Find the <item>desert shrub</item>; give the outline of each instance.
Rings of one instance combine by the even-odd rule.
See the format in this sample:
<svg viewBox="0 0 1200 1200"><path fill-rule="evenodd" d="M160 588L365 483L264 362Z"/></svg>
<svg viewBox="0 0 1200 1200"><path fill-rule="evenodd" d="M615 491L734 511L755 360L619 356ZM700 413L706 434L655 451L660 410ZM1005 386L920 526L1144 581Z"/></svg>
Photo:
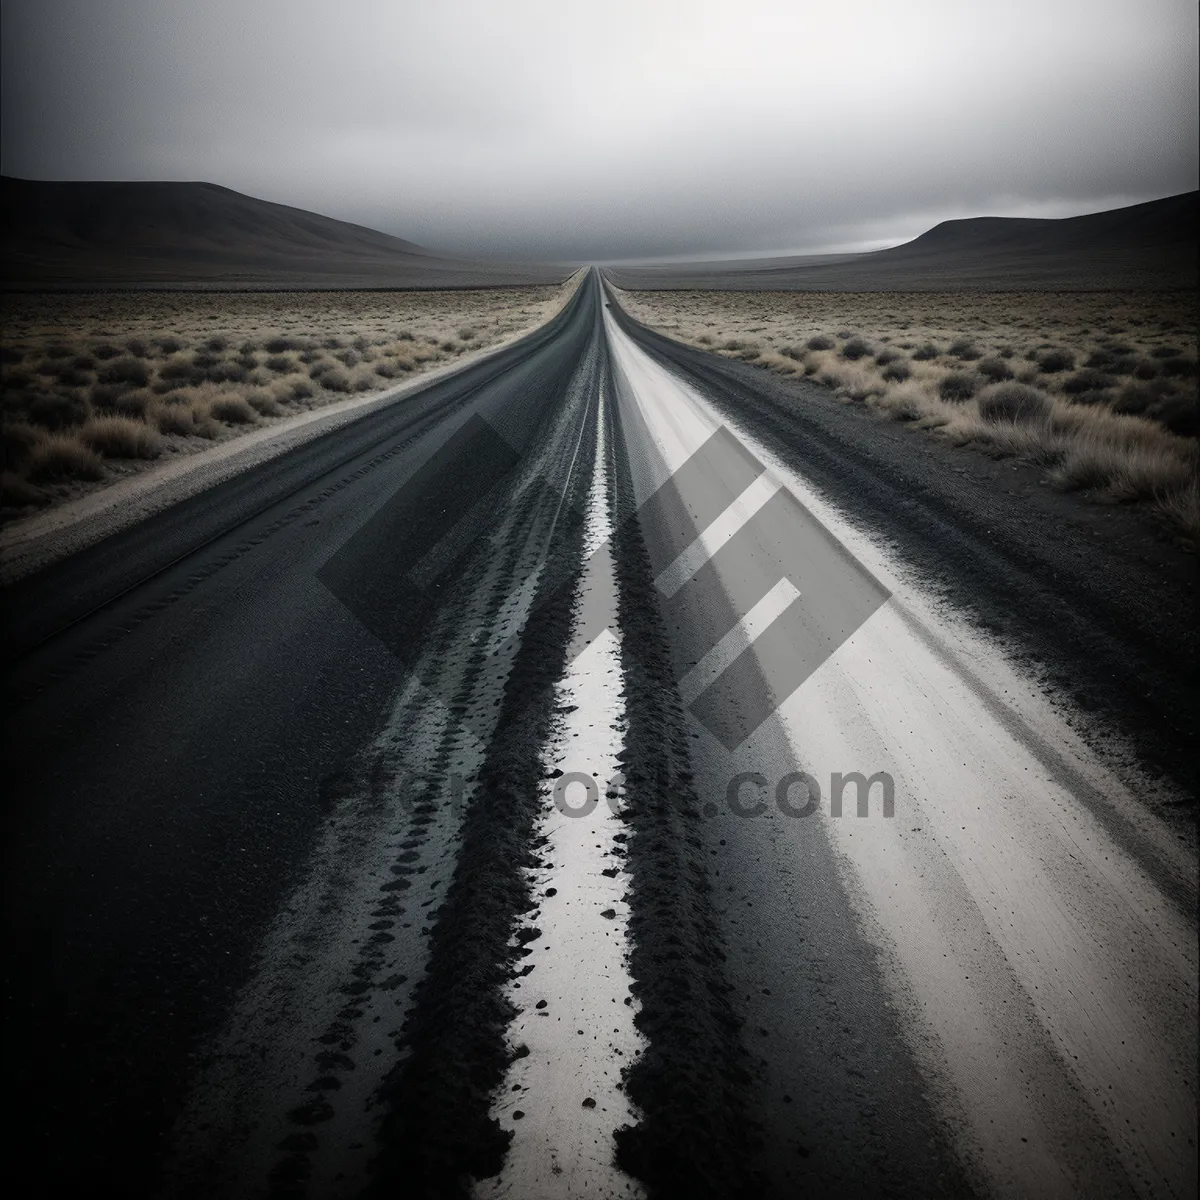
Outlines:
<svg viewBox="0 0 1200 1200"><path fill-rule="evenodd" d="M71 348L65 344L56 342L50 344L45 347L43 352L46 358L56 361L60 361L70 357L73 352Z"/></svg>
<svg viewBox="0 0 1200 1200"><path fill-rule="evenodd" d="M263 348L270 354L280 354L290 351L302 351L311 349L311 344L305 339L288 336L275 336L270 338L263 344Z"/></svg>
<svg viewBox="0 0 1200 1200"><path fill-rule="evenodd" d="M221 356L205 349L194 352L191 360L192 364L198 369L205 372L214 367L221 361Z"/></svg>
<svg viewBox="0 0 1200 1200"><path fill-rule="evenodd" d="M175 354L183 348L183 343L179 338L169 335L157 338L154 343L161 353L166 354Z"/></svg>
<svg viewBox="0 0 1200 1200"><path fill-rule="evenodd" d="M699 344L706 345L712 345L712 338L707 334L701 334L697 336L696 340Z"/></svg>
<svg viewBox="0 0 1200 1200"><path fill-rule="evenodd" d="M902 382L907 380L911 377L912 371L907 361L898 357L888 362L881 373L883 379L889 382Z"/></svg>
<svg viewBox="0 0 1200 1200"><path fill-rule="evenodd" d="M228 382L239 383L246 382L251 373L244 364L234 360L225 360L217 363L205 371L205 376L209 381L217 383Z"/></svg>
<svg viewBox="0 0 1200 1200"><path fill-rule="evenodd" d="M411 341L415 341L415 336L409 329L403 329L395 332L395 340Z"/></svg>
<svg viewBox="0 0 1200 1200"><path fill-rule="evenodd" d="M1143 381L1148 381L1157 378L1160 372L1158 363L1151 359L1141 358L1134 363L1131 372L1136 379Z"/></svg>
<svg viewBox="0 0 1200 1200"><path fill-rule="evenodd" d="M205 345L208 350L217 354L223 353L228 349L230 344L228 338L222 335L213 335L207 339Z"/></svg>
<svg viewBox="0 0 1200 1200"><path fill-rule="evenodd" d="M345 345L339 337L332 336L324 339L322 343L325 349L336 350L341 348Z"/></svg>
<svg viewBox="0 0 1200 1200"><path fill-rule="evenodd" d="M38 363L34 369L37 375L53 377L57 375L62 366L61 362L45 357Z"/></svg>
<svg viewBox="0 0 1200 1200"><path fill-rule="evenodd" d="M18 467L27 462L34 447L44 435L24 422L12 422L0 426L0 453L5 469Z"/></svg>
<svg viewBox="0 0 1200 1200"><path fill-rule="evenodd" d="M901 353L895 349L885 348L875 355L875 361L878 366L882 367L902 357Z"/></svg>
<svg viewBox="0 0 1200 1200"><path fill-rule="evenodd" d="M107 458L132 458L151 459L157 457L161 451L161 444L155 431L142 421L118 416L99 416L89 421L77 431L80 441L94 451Z"/></svg>
<svg viewBox="0 0 1200 1200"><path fill-rule="evenodd" d="M334 366L322 373L318 380L322 387L335 392L346 393L351 390L350 376L343 368Z"/></svg>
<svg viewBox="0 0 1200 1200"><path fill-rule="evenodd" d="M1119 353L1110 347L1102 347L1090 353L1084 363L1084 367L1114 374L1128 374L1132 372L1135 360L1132 355Z"/></svg>
<svg viewBox="0 0 1200 1200"><path fill-rule="evenodd" d="M293 380L289 381L291 396L297 399L303 399L312 397L314 393L314 389L310 381L303 377L298 377Z"/></svg>
<svg viewBox="0 0 1200 1200"><path fill-rule="evenodd" d="M949 348L949 354L961 361L975 361L981 357L981 353L970 338L957 338Z"/></svg>
<svg viewBox="0 0 1200 1200"><path fill-rule="evenodd" d="M987 357L978 363L976 370L987 379L992 382L999 382L1011 379L1014 375L1007 363L1000 357Z"/></svg>
<svg viewBox="0 0 1200 1200"><path fill-rule="evenodd" d="M51 434L38 443L31 452L27 477L34 482L45 482L75 479L93 481L102 479L106 473L99 455L72 434Z"/></svg>
<svg viewBox="0 0 1200 1200"><path fill-rule="evenodd" d="M327 373L340 369L334 361L326 358L320 358L311 365L308 373L310 378L320 383L322 377Z"/></svg>
<svg viewBox="0 0 1200 1200"><path fill-rule="evenodd" d="M125 357L110 361L99 373L99 378L102 383L115 384L128 384L140 387L146 386L149 381L149 372L147 366L140 358Z"/></svg>
<svg viewBox="0 0 1200 1200"><path fill-rule="evenodd" d="M15 364L23 361L25 353L23 349L9 345L0 345L0 364Z"/></svg>
<svg viewBox="0 0 1200 1200"><path fill-rule="evenodd" d="M918 385L908 384L890 390L875 401L874 407L893 419L904 421L918 420L924 413L923 404L924 397Z"/></svg>
<svg viewBox="0 0 1200 1200"><path fill-rule="evenodd" d="M841 350L842 357L850 361L856 361L871 354L873 349L863 338L856 336L846 341Z"/></svg>
<svg viewBox="0 0 1200 1200"><path fill-rule="evenodd" d="M293 371L296 366L296 361L292 358L284 354L272 354L265 361L265 365L267 369L277 373L287 373Z"/></svg>
<svg viewBox="0 0 1200 1200"><path fill-rule="evenodd" d="M1183 352L1179 348L1171 346L1159 346L1154 348L1151 352L1152 357L1162 360L1169 359L1180 356Z"/></svg>
<svg viewBox="0 0 1200 1200"><path fill-rule="evenodd" d="M1126 500L1155 498L1187 486L1195 475L1195 465L1159 446L1120 443L1097 436L1084 435L1074 440L1067 450L1060 465L1050 474L1051 482L1064 490L1103 488L1111 498Z"/></svg>
<svg viewBox="0 0 1200 1200"><path fill-rule="evenodd" d="M379 380L370 365L359 366L358 371L350 371L350 391L368 391L379 386Z"/></svg>
<svg viewBox="0 0 1200 1200"><path fill-rule="evenodd" d="M1055 348L1038 351L1035 360L1041 372L1049 374L1073 369L1075 365L1074 355L1069 350Z"/></svg>
<svg viewBox="0 0 1200 1200"><path fill-rule="evenodd" d="M164 403L154 414L156 425L161 433L187 436L197 432L197 421L193 410L188 404L172 404Z"/></svg>
<svg viewBox="0 0 1200 1200"><path fill-rule="evenodd" d="M1045 394L1038 389L1014 382L1003 382L986 387L977 400L980 416L988 422L1010 421L1016 423L1029 423L1046 417L1052 408Z"/></svg>
<svg viewBox="0 0 1200 1200"><path fill-rule="evenodd" d="M1200 413L1195 396L1182 393L1174 393L1163 397L1152 404L1147 411L1150 416L1172 432L1182 436L1195 438L1200 435Z"/></svg>
<svg viewBox="0 0 1200 1200"><path fill-rule="evenodd" d="M1078 396L1084 393L1099 391L1115 385L1116 379L1112 376L1092 368L1083 368L1064 381L1061 388L1066 395Z"/></svg>
<svg viewBox="0 0 1200 1200"><path fill-rule="evenodd" d="M115 346L110 343L100 343L92 347L92 353L98 359L104 361L110 360L118 357L123 353L120 347Z"/></svg>
<svg viewBox="0 0 1200 1200"><path fill-rule="evenodd" d="M89 415L88 403L79 395L46 393L34 397L28 406L28 413L31 420L38 425L50 430L60 431L82 423Z"/></svg>
<svg viewBox="0 0 1200 1200"><path fill-rule="evenodd" d="M90 397L93 407L100 408L115 408L117 400L123 393L131 389L126 385L108 384L97 384L90 391Z"/></svg>
<svg viewBox="0 0 1200 1200"><path fill-rule="evenodd" d="M381 359L373 364L373 369L376 374L385 379L393 379L402 373L402 369L398 363L394 360L388 359Z"/></svg>
<svg viewBox="0 0 1200 1200"><path fill-rule="evenodd" d="M136 389L128 391L122 391L113 398L109 407L119 415L140 419L144 417L155 399L154 393L145 389Z"/></svg>
<svg viewBox="0 0 1200 1200"><path fill-rule="evenodd" d="M335 353L334 357L347 367L354 367L360 360L360 356L352 349L345 349Z"/></svg>
<svg viewBox="0 0 1200 1200"><path fill-rule="evenodd" d="M1144 414L1153 406L1174 393L1174 388L1166 380L1157 379L1138 383L1131 382L1124 385L1113 402L1112 407L1114 412L1132 415Z"/></svg>
<svg viewBox="0 0 1200 1200"><path fill-rule="evenodd" d="M940 352L936 346L930 342L925 342L916 350L912 354L913 359L919 361L927 361L935 358L939 356Z"/></svg>
<svg viewBox="0 0 1200 1200"><path fill-rule="evenodd" d="M159 378L172 384L196 384L202 382L205 377L205 372L203 368L197 366L191 361L180 358L176 358L164 363L158 370Z"/></svg>
<svg viewBox="0 0 1200 1200"><path fill-rule="evenodd" d="M938 384L938 394L943 400L959 403L967 401L974 396L979 389L981 382L981 377L972 372L951 372L942 378Z"/></svg>
<svg viewBox="0 0 1200 1200"><path fill-rule="evenodd" d="M1200 549L1200 478L1194 475L1185 484L1155 498L1156 510L1181 532L1193 553Z"/></svg>
<svg viewBox="0 0 1200 1200"><path fill-rule="evenodd" d="M71 365L76 369L82 371L94 371L97 365L96 360L93 356L86 354L76 355L72 360Z"/></svg>
<svg viewBox="0 0 1200 1200"><path fill-rule="evenodd" d="M201 388L169 395L150 412L150 417L162 432L195 435L211 439L220 436L223 427L211 416L212 390L211 385L205 385Z"/></svg>
<svg viewBox="0 0 1200 1200"><path fill-rule="evenodd" d="M274 396L264 391L253 391L246 394L245 401L261 416L277 416L282 414L283 410Z"/></svg>
<svg viewBox="0 0 1200 1200"><path fill-rule="evenodd" d="M806 345L807 349L813 351L832 350L835 346L833 339L824 334L817 334L807 340Z"/></svg>
<svg viewBox="0 0 1200 1200"><path fill-rule="evenodd" d="M125 347L129 355L135 358L145 358L149 353L149 348L147 344L144 340L135 337L126 341Z"/></svg>
<svg viewBox="0 0 1200 1200"><path fill-rule="evenodd" d="M836 335L838 339L844 341L852 338L856 336L856 332L851 329L843 329L838 331Z"/></svg>
<svg viewBox="0 0 1200 1200"><path fill-rule="evenodd" d="M241 396L224 396L216 398L212 403L210 409L211 415L222 422L229 424L250 424L256 422L257 417L254 409Z"/></svg>
<svg viewBox="0 0 1200 1200"><path fill-rule="evenodd" d="M846 364L835 360L822 365L817 375L817 381L825 386L835 389L837 394L856 401L864 401L871 397L884 394L888 386L873 373L856 364Z"/></svg>
<svg viewBox="0 0 1200 1200"><path fill-rule="evenodd" d="M802 361L805 357L806 352L804 347L794 344L791 344L780 347L780 354L795 361Z"/></svg>
<svg viewBox="0 0 1200 1200"><path fill-rule="evenodd" d="M1196 360L1182 357L1177 357L1162 361L1161 367L1162 373L1167 378L1188 378L1195 377L1197 373L1197 365Z"/></svg>
<svg viewBox="0 0 1200 1200"><path fill-rule="evenodd" d="M91 374L81 370L71 365L66 365L57 372L57 382L66 387L85 387L91 382Z"/></svg>

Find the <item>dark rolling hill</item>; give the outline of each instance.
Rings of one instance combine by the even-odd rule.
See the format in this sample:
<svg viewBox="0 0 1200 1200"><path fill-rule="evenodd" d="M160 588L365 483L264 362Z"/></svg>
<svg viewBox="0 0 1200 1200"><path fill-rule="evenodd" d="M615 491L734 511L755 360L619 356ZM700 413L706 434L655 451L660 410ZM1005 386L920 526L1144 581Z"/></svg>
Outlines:
<svg viewBox="0 0 1200 1200"><path fill-rule="evenodd" d="M474 262L440 258L412 243L372 229L240 194L227 188L203 182L47 182L4 177L0 179L0 243L4 284L9 287L151 286L374 287L424 288L524 284L557 280L567 275L567 267Z"/></svg>
<svg viewBox="0 0 1200 1200"><path fill-rule="evenodd" d="M618 286L634 288L707 288L733 290L894 291L978 289L985 290L1042 290L1169 289L1197 287L1197 222L1199 193L1193 192L1124 208L1063 219L983 217L943 222L908 243L873 253L611 268L608 273Z"/></svg>

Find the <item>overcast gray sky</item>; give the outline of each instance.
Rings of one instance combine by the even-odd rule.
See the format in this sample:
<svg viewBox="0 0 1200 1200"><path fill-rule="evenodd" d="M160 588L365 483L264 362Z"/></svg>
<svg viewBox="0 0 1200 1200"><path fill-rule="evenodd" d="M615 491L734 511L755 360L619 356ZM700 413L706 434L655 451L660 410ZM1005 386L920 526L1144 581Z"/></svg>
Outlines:
<svg viewBox="0 0 1200 1200"><path fill-rule="evenodd" d="M203 180L372 226L444 251L580 259L864 248L905 240L945 217L982 214L1060 216L1117 206L1197 188L1197 10L1194 0L843 0L333 0L5 0L3 7L3 171L32 178Z"/></svg>

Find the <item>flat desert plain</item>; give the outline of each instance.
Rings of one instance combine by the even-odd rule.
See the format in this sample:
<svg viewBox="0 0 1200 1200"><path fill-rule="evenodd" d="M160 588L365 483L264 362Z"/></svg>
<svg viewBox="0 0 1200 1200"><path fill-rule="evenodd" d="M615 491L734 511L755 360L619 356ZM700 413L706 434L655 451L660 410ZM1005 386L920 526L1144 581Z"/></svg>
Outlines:
<svg viewBox="0 0 1200 1200"><path fill-rule="evenodd" d="M0 384L4 462L0 512L10 519L96 489L166 457L189 454L262 425L356 395L380 391L432 367L487 348L544 322L563 304L578 282L577 276L561 285L439 291L180 292L169 291L11 294L0 299Z"/></svg>
<svg viewBox="0 0 1200 1200"><path fill-rule="evenodd" d="M1195 292L1052 292L854 293L628 290L614 289L620 304L633 318L675 340L832 388L839 397L958 444L1043 464L1050 484L1105 502L1140 502L1152 505L1175 531L1194 543L1200 536L1200 504L1197 497L1197 312Z"/></svg>

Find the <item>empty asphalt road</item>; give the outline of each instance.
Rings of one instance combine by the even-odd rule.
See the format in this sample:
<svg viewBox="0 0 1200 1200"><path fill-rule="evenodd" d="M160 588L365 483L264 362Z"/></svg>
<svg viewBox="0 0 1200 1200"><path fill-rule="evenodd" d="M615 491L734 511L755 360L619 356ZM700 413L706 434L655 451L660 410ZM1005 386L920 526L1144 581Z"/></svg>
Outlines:
<svg viewBox="0 0 1200 1200"><path fill-rule="evenodd" d="M1195 706L1194 569L1182 555L1142 552L1149 531L1123 512L1097 537L1094 511L797 384L669 342L625 318L594 271L560 315L524 340L14 581L6 588L6 981L14 1168L53 1188L143 1196L276 1196L1187 1195L1196 1192L1196 849L1189 749Z"/></svg>

